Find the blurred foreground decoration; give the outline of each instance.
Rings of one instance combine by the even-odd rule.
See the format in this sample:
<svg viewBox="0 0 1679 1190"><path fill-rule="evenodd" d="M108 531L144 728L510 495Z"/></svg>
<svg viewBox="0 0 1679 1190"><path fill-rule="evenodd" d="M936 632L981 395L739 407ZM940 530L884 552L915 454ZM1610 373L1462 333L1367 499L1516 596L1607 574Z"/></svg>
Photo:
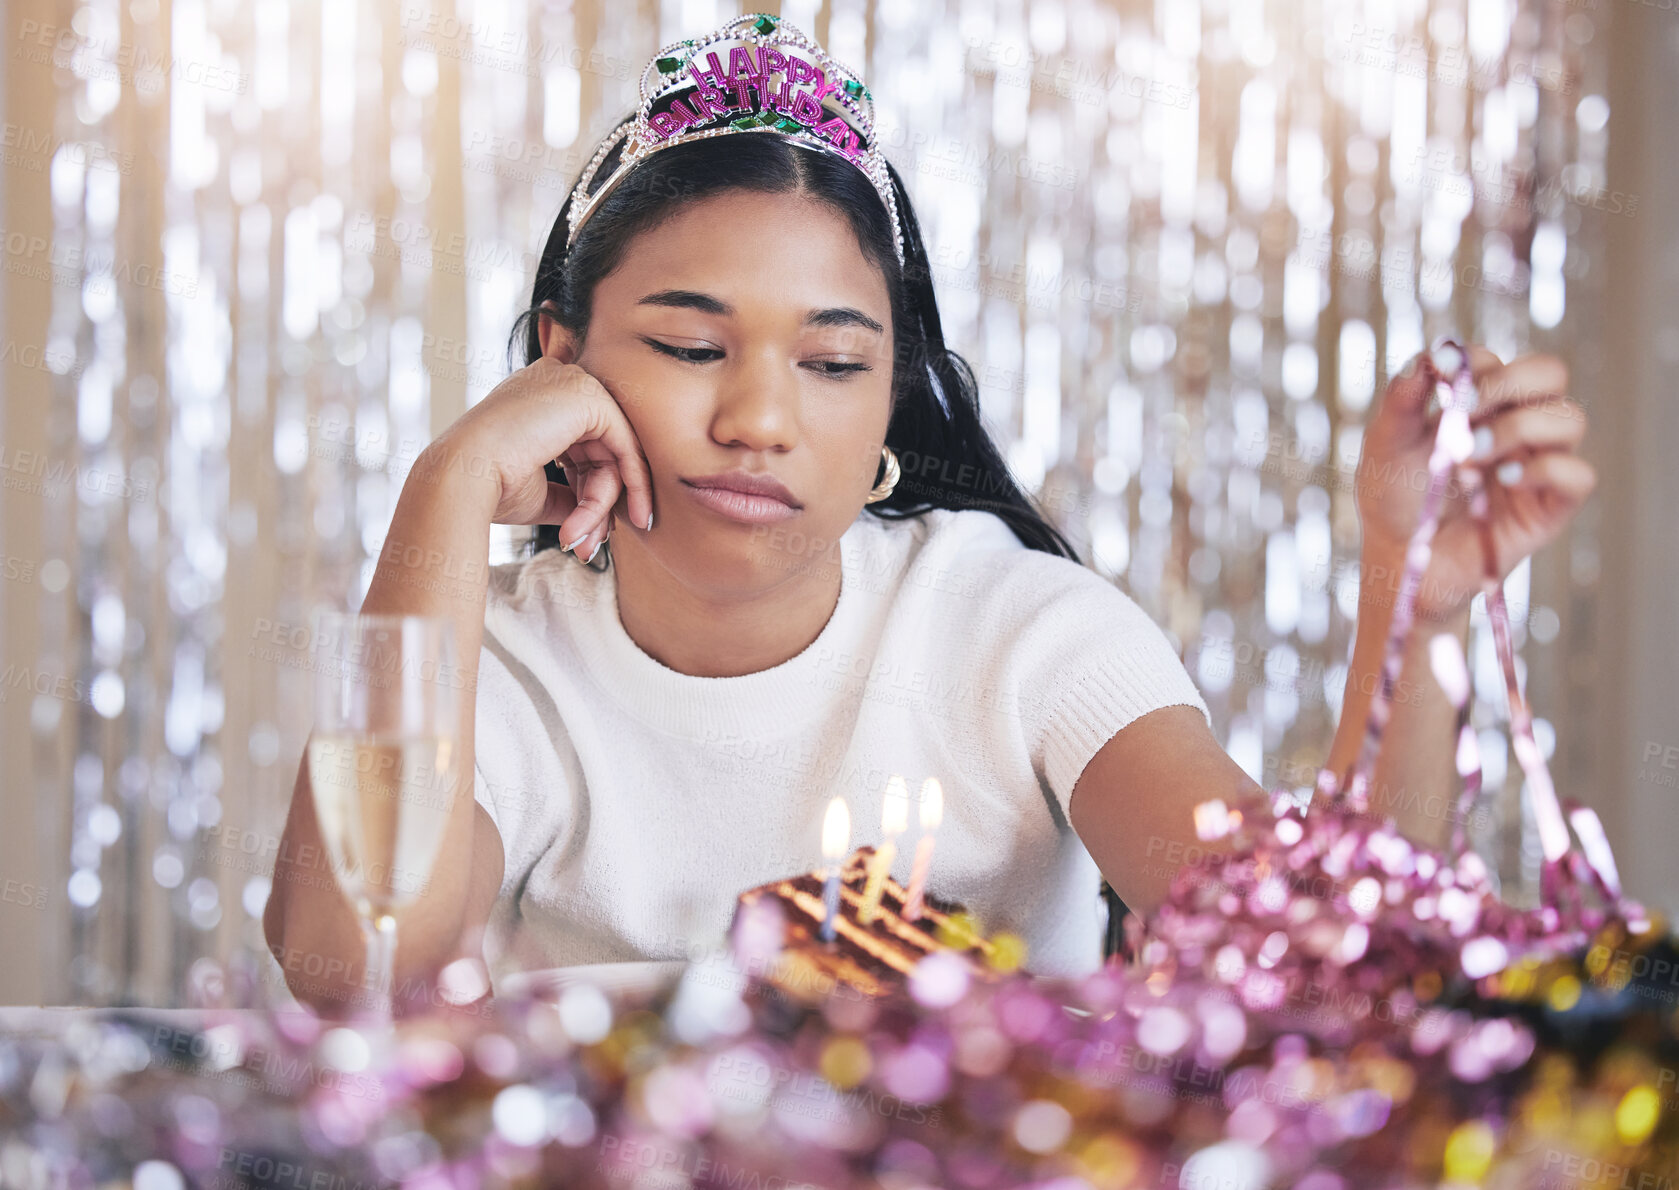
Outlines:
<svg viewBox="0 0 1679 1190"><path fill-rule="evenodd" d="M281 5L61 5L15 23L15 61L59 97L54 126L30 130L53 208L53 308L39 363L54 375L48 453L12 467L6 501L33 501L46 545L38 654L14 658L6 713L29 715L37 798L63 808L39 839L53 857L46 961L60 1002L169 1001L196 956L263 955L259 918L309 715L309 625L315 611L359 601L407 466L422 444L506 374L505 339L559 202L602 130L630 107L636 73L657 45L726 16L679 22L675 7ZM1233 755L1268 786L1308 781L1334 723L1356 602L1356 523L1350 481L1362 421L1388 375L1447 326L1508 356L1557 340L1598 255L1588 211L1631 198L1608 189L1606 70L1596 11L1541 4L1267 6L1191 0L1123 11L1083 4L880 6L851 1L781 10L869 78L889 154L917 199L951 342L969 355L1011 464L1098 569L1122 583L1176 636ZM1502 681L1480 618L1469 655L1490 812L1478 840L1507 896L1532 895L1540 854L1501 725ZM1526 566L1507 585L1519 644L1557 636L1556 612L1530 603Z"/></svg>
<svg viewBox="0 0 1679 1190"><path fill-rule="evenodd" d="M430 1011L403 1019L392 1033L251 1007L263 997L246 958L228 978L203 963L201 1012L87 1011L37 1023L35 1036L0 1039L0 1117L9 1123L8 1165L41 1184L101 1184L131 1178L136 1187L316 1185L429 1187L699 1185L1144 1187L1310 1187L1667 1185L1676 1171L1676 1117L1666 1088L1679 1055L1672 1004L1679 951L1635 906L1599 894L1584 854L1555 870L1551 902L1530 913L1499 904L1476 857L1424 851L1339 805L1316 805L1303 817L1287 794L1207 824L1237 844L1219 869L1183 870L1133 964L1070 981L976 976L956 951L934 951L879 997L844 986L790 985L755 944L689 964L676 977L607 994L589 981L475 1002L483 981L448 970Z"/></svg>

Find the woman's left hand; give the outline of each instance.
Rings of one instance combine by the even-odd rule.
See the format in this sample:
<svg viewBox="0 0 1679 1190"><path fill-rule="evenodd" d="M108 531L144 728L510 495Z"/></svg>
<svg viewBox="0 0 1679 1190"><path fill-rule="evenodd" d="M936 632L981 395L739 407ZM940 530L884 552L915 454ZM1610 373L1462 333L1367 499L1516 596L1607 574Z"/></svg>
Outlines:
<svg viewBox="0 0 1679 1190"><path fill-rule="evenodd" d="M1588 425L1583 407L1565 396L1568 380L1565 363L1551 355L1524 356L1506 365L1485 347L1470 347L1471 371L1482 397L1471 418L1477 448L1467 466L1478 468L1488 486L1488 516L1498 576L1502 579L1522 560L1555 539L1594 489L1595 470L1576 453ZM1389 385L1365 434L1355 490L1363 532L1366 582L1372 577L1372 564L1380 565L1394 595L1408 542L1417 525L1428 484L1428 464L1439 416L1427 411L1434 382L1431 370L1415 360ZM1418 617L1440 621L1462 611L1482 588L1486 571L1481 537L1471 516L1465 486L1454 478L1433 544L1432 558L1414 606Z"/></svg>

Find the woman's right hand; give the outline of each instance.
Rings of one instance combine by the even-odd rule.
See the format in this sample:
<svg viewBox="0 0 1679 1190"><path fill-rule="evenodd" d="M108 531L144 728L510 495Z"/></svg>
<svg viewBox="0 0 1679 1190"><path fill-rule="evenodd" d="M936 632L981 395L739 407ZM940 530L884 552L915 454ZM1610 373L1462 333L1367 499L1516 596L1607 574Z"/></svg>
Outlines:
<svg viewBox="0 0 1679 1190"><path fill-rule="evenodd" d="M560 524L564 542L590 553L610 528L613 504L623 496L628 514L644 524L653 511L650 471L618 401L586 370L547 356L512 374L421 451L402 488L361 612L446 618L454 627L461 691L455 755L466 796L455 796L426 889L402 914L394 987L434 987L442 966L475 950L504 875L504 843L490 815L473 798L479 660L484 637L491 523ZM322 882L304 857L325 854L306 760L302 759L263 917L264 937L285 970L287 987L326 1016L343 1012L363 990L366 950L356 912L335 882ZM547 481L544 465L560 458L575 489ZM327 963L321 976L299 967L303 957Z"/></svg>
<svg viewBox="0 0 1679 1190"><path fill-rule="evenodd" d="M623 494L628 515L640 526L650 526L654 510L650 471L638 441L620 405L597 378L579 366L545 356L516 371L458 419L429 448L452 459L457 451L472 460L483 459L499 488L492 522L506 524L558 524L561 544L587 560L612 529L612 509ZM570 487L548 480L544 466L551 460L561 464Z"/></svg>

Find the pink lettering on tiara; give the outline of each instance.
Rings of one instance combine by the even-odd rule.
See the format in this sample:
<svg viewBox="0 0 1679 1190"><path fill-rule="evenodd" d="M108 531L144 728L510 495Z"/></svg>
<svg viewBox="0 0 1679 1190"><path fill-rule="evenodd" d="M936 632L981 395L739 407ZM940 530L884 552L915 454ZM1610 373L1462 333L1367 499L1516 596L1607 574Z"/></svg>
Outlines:
<svg viewBox="0 0 1679 1190"><path fill-rule="evenodd" d="M825 113L820 103L807 91L800 90L795 94L789 113L794 119L807 126L812 126L821 121Z"/></svg>
<svg viewBox="0 0 1679 1190"><path fill-rule="evenodd" d="M689 70L700 87L721 87L730 80L725 75L716 51L711 51L706 56L709 67L699 65L697 55L688 62Z"/></svg>
<svg viewBox="0 0 1679 1190"><path fill-rule="evenodd" d="M736 110L756 111L759 100L755 97L761 94L762 87L756 82L743 79L726 87L725 91L733 95L732 108Z"/></svg>
<svg viewBox="0 0 1679 1190"><path fill-rule="evenodd" d="M758 76L761 72L750 47L735 47L730 49L729 76L731 80L746 77Z"/></svg>
<svg viewBox="0 0 1679 1190"><path fill-rule="evenodd" d="M814 134L828 140L849 157L855 156L860 148L860 139L841 116L834 116L817 125L812 130Z"/></svg>
<svg viewBox="0 0 1679 1190"><path fill-rule="evenodd" d="M771 46L763 46L760 50L760 63L762 75L767 76L784 68L786 61L786 56L780 51Z"/></svg>
<svg viewBox="0 0 1679 1190"><path fill-rule="evenodd" d="M796 86L812 81L817 75L818 71L812 64L803 59L793 55L788 55L786 63L786 77L789 84Z"/></svg>
<svg viewBox="0 0 1679 1190"><path fill-rule="evenodd" d="M694 127L698 127L707 121L697 116L680 100L672 100L669 105L668 112L683 124Z"/></svg>
<svg viewBox="0 0 1679 1190"><path fill-rule="evenodd" d="M684 126L681 120L667 112L655 112L648 115L648 123L660 139L666 139L678 132Z"/></svg>
<svg viewBox="0 0 1679 1190"><path fill-rule="evenodd" d="M703 117L708 121L712 118L729 115L732 109L725 99L722 93L704 88L700 88L691 93L689 100L696 114Z"/></svg>
<svg viewBox="0 0 1679 1190"><path fill-rule="evenodd" d="M784 80L777 91L771 92L766 88L763 93L762 105L765 109L791 115L796 96L789 83Z"/></svg>

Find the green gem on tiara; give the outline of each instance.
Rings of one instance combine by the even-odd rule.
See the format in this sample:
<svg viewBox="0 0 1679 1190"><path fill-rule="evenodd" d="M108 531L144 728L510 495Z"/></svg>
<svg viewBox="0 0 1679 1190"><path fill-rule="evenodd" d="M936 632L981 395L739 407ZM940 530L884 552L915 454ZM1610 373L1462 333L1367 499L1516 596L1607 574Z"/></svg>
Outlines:
<svg viewBox="0 0 1679 1190"><path fill-rule="evenodd" d="M798 132L804 127L795 120L784 117L777 117L774 122L773 126L776 130L788 133Z"/></svg>
<svg viewBox="0 0 1679 1190"><path fill-rule="evenodd" d="M775 30L777 22L775 18L767 15L762 15L754 23L753 28L761 35L767 36Z"/></svg>
<svg viewBox="0 0 1679 1190"><path fill-rule="evenodd" d="M731 122L731 126L737 130L746 131L758 126L760 122L759 118L755 116L750 116L736 119Z"/></svg>
<svg viewBox="0 0 1679 1190"><path fill-rule="evenodd" d="M682 58L675 57L658 57L655 62L656 67L662 74L670 74L682 69L684 63Z"/></svg>
<svg viewBox="0 0 1679 1190"><path fill-rule="evenodd" d="M844 89L846 93L854 98L861 97L866 98L870 98L869 94L864 86L860 81L854 80L849 80L844 83Z"/></svg>

